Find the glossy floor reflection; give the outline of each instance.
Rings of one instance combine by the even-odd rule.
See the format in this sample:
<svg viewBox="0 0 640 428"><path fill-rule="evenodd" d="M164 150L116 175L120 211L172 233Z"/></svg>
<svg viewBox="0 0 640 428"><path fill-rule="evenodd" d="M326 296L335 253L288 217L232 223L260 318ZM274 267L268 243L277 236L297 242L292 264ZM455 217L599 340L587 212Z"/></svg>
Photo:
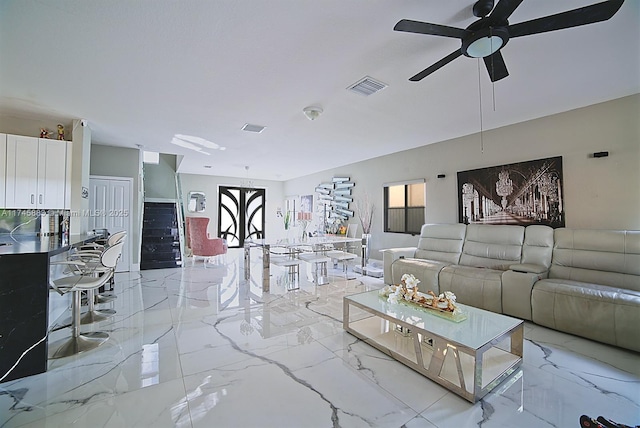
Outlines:
<svg viewBox="0 0 640 428"><path fill-rule="evenodd" d="M204 265L201 260L184 268L117 274L116 301L99 306L118 310L113 319L85 328L106 331L112 336L105 345L84 354L50 361L48 373L0 384L0 427L137 427L410 427L579 427L579 415L604 415L630 425L640 424L640 355L526 323L524 361L522 368L475 406L342 331L342 296L382 287L382 280L368 277L347 281L339 269L332 272L330 284L317 287L303 277L300 290L288 291L285 270L272 268L271 293L261 293L260 260L253 256L252 281L244 281L241 252L231 250L224 263ZM50 341L69 335L68 328L51 333Z"/></svg>

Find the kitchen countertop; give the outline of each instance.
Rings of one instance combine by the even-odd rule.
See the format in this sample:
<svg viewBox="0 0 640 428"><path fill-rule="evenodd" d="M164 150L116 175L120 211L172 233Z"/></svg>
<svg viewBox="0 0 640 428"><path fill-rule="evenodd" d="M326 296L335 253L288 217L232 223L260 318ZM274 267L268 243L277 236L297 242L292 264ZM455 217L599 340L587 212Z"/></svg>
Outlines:
<svg viewBox="0 0 640 428"><path fill-rule="evenodd" d="M51 256L62 253L69 250L73 246L93 241L101 236L98 235L84 233L86 234L73 234L69 236L69 243L62 244L60 236L40 237L33 235L15 235L12 237L8 235L0 235L0 255L30 254L47 253Z"/></svg>

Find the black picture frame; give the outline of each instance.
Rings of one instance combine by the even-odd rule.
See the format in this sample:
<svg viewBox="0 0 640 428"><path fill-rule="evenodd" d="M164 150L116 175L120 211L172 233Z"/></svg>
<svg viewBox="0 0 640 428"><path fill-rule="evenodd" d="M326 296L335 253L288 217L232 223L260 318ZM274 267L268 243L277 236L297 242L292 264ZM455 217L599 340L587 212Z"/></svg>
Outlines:
<svg viewBox="0 0 640 428"><path fill-rule="evenodd" d="M542 224L556 228L565 226L562 156L457 172L459 223L527 225L532 224Z"/></svg>

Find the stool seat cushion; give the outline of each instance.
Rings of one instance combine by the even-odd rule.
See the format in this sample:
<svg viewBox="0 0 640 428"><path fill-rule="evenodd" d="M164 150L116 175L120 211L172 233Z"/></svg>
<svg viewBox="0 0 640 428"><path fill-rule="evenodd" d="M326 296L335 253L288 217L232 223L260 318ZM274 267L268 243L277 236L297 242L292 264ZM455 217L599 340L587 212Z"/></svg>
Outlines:
<svg viewBox="0 0 640 428"><path fill-rule="evenodd" d="M352 260L358 258L355 254L347 252L334 250L336 251L330 251L326 252L326 255L332 259L335 259L341 261L348 260Z"/></svg>
<svg viewBox="0 0 640 428"><path fill-rule="evenodd" d="M75 289L80 290L84 290L98 288L106 282L105 277L76 276L68 276L70 277L65 277L52 281L57 288L68 291Z"/></svg>
<svg viewBox="0 0 640 428"><path fill-rule="evenodd" d="M296 259L289 259L285 260L279 260L273 261L272 259L272 263L279 266L295 266L300 264L300 260Z"/></svg>
<svg viewBox="0 0 640 428"><path fill-rule="evenodd" d="M299 259L304 261L307 262L311 262L318 263L329 262L331 259L328 257L321 254L311 253L304 253L299 255Z"/></svg>

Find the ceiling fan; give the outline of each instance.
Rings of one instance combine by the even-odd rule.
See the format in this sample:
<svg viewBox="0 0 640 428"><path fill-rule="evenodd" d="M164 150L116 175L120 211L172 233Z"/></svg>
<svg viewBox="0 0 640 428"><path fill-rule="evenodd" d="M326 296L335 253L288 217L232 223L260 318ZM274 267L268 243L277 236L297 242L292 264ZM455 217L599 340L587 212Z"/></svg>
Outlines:
<svg viewBox="0 0 640 428"><path fill-rule="evenodd" d="M494 8L494 0L478 0L473 7L473 15L480 18L465 29L430 23L403 19L395 25L394 30L398 31L456 38L460 39L462 43L461 47L424 70L409 79L411 81L419 81L462 55L474 58L483 58L492 83L509 76L504 60L500 51L508 42L512 38L547 32L609 20L619 9L625 0L611 0L572 10L515 24L509 24L508 19L523 0L499 0Z"/></svg>

